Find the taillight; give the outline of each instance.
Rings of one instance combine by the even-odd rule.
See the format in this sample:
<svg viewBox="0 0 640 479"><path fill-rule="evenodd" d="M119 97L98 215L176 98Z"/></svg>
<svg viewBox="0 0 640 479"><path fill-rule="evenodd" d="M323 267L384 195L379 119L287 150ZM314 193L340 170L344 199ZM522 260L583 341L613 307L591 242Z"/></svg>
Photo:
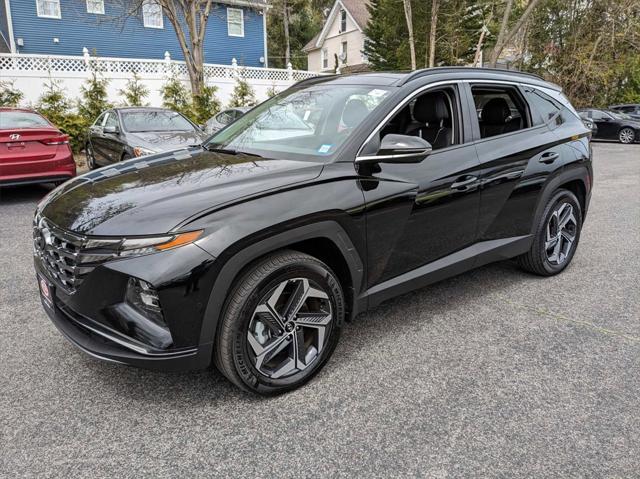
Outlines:
<svg viewBox="0 0 640 479"><path fill-rule="evenodd" d="M46 138L39 141L46 145L59 145L68 144L69 142L69 135L67 135L61 134L63 135L58 135L50 138Z"/></svg>

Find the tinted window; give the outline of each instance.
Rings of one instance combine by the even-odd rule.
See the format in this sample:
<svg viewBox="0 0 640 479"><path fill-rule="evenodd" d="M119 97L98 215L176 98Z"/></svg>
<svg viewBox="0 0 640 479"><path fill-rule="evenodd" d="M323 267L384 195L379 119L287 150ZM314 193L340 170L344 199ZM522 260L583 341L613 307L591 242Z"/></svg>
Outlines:
<svg viewBox="0 0 640 479"><path fill-rule="evenodd" d="M537 112L540 115L532 115L534 124L543 124L555 119L559 120L555 117L560 114L563 107L547 95L535 89L525 89L527 97L529 102Z"/></svg>
<svg viewBox="0 0 640 479"><path fill-rule="evenodd" d="M51 125L41 116L35 113L16 111L2 111L0 114L0 129L19 128L31 128L50 127Z"/></svg>
<svg viewBox="0 0 640 479"><path fill-rule="evenodd" d="M170 111L137 111L135 112L126 112L121 114L124 125L126 131L133 132L151 132L174 131L194 131L194 127L188 120L178 113Z"/></svg>
<svg viewBox="0 0 640 479"><path fill-rule="evenodd" d="M590 113L591 113L591 117L595 120L611 119L611 116L599 110L591 110Z"/></svg>
<svg viewBox="0 0 640 479"><path fill-rule="evenodd" d="M529 116L524 102L517 89L512 87L503 86L473 86L472 91L480 129L481 137L485 138L513 132L529 127Z"/></svg>

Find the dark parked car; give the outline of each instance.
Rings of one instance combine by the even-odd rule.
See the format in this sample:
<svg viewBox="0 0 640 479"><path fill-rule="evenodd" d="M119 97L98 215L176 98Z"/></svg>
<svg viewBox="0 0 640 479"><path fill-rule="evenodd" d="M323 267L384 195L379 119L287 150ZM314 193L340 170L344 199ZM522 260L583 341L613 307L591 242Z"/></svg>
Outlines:
<svg viewBox="0 0 640 479"><path fill-rule="evenodd" d="M327 76L305 80L253 109L202 145L90 172L52 192L36 209L34 224L35 262L44 308L58 329L84 352L106 360L164 370L203 368L213 362L226 377L245 390L269 395L298 387L314 376L330 358L345 322L386 299L493 261L515 257L525 270L547 277L561 272L570 264L578 244L593 185L589 132L558 87L532 75L497 70L437 68L414 72ZM305 121L306 134L289 128L290 136L274 138L271 128L275 117L292 124ZM482 122L475 111L481 104Z"/></svg>
<svg viewBox="0 0 640 479"><path fill-rule="evenodd" d="M118 162L123 160L200 145L207 136L202 130L181 114L168 109L140 107L127 107L108 110L99 116L91 127L87 136L86 148L87 162L90 169Z"/></svg>
<svg viewBox="0 0 640 479"><path fill-rule="evenodd" d="M617 112L626 114L635 119L640 120L640 104L623 104L621 105L613 105L608 108L611 110Z"/></svg>
<svg viewBox="0 0 640 479"><path fill-rule="evenodd" d="M220 112L208 120L205 126L205 131L209 134L215 133L229 124L235 121L245 114L252 107L235 107Z"/></svg>
<svg viewBox="0 0 640 479"><path fill-rule="evenodd" d="M76 167L72 152L70 148L68 135L64 134L41 115L29 109L9 108L0 108L0 186L35 183L60 183L76 176Z"/></svg>
<svg viewBox="0 0 640 479"><path fill-rule="evenodd" d="M579 114L584 120L593 122L597 128L594 132L593 138L600 139L616 140L624 144L633 143L640 140L640 120L635 120L626 114L613 111L597 109L579 109Z"/></svg>

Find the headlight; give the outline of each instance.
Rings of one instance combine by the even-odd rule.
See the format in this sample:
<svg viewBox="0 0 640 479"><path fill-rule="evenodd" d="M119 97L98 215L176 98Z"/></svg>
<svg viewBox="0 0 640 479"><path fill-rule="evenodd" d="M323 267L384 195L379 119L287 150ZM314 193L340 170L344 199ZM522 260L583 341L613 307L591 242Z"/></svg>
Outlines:
<svg viewBox="0 0 640 479"><path fill-rule="evenodd" d="M135 157L139 157L143 156L156 154L157 152L153 150L147 148L141 147L135 147L134 146L133 151Z"/></svg>
<svg viewBox="0 0 640 479"><path fill-rule="evenodd" d="M183 246L194 242L203 234L203 230L198 230L179 234L150 237L115 239L116 238L96 238L88 239L85 247L87 250L96 249L107 249L113 251L114 257L121 256L134 256L158 252Z"/></svg>

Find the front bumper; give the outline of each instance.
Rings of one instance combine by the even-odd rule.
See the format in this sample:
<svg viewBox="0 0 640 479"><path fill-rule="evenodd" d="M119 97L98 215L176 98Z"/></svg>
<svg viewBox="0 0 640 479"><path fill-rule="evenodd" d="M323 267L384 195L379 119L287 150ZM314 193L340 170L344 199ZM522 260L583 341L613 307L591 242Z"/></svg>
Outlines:
<svg viewBox="0 0 640 479"><path fill-rule="evenodd" d="M205 311L216 275L214 258L196 245L192 244L178 248L144 256L112 260L95 267L72 291L51 274L51 268L44 268L42 256L35 255L34 260L37 275L50 283L53 299L48 301L42 300L44 309L54 324L68 340L90 355L104 360L152 369L171 370L188 370L205 368L211 363L213 334L203 334ZM157 289L166 324L171 340L161 347L139 328L145 328L145 323L127 321L126 312L123 308L127 281L132 277L146 281Z"/></svg>
<svg viewBox="0 0 640 479"><path fill-rule="evenodd" d="M102 360L149 369L168 371L183 371L206 368L210 363L212 355L212 343L206 343L196 347L179 350L165 351L153 350L142 344L125 337L116 331L109 329L90 319L80 316L65 308L61 308L56 305L54 310L43 303L43 307L53 323L66 339L82 351L91 356Z"/></svg>

